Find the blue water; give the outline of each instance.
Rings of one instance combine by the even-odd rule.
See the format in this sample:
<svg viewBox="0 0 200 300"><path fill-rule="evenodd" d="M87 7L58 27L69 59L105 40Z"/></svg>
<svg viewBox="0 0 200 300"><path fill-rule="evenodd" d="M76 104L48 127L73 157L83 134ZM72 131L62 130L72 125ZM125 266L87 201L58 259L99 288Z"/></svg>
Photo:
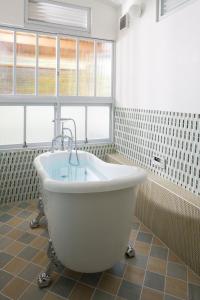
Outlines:
<svg viewBox="0 0 200 300"><path fill-rule="evenodd" d="M66 160L61 159L63 160L58 160L54 161L52 165L47 165L45 169L48 173L51 179L52 179L64 182L92 182L97 181L106 180L106 177L98 171L95 167L91 165L85 160L81 160L79 165L74 165L75 164L77 163L76 160L72 161L73 165L70 165L67 158Z"/></svg>

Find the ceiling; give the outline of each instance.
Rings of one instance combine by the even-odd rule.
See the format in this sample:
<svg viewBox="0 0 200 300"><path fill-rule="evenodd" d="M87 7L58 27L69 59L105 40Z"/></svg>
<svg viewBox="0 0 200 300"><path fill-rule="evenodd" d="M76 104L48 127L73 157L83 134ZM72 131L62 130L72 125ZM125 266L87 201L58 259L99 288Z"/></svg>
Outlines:
<svg viewBox="0 0 200 300"><path fill-rule="evenodd" d="M111 2L117 5L121 5L123 1L124 0L108 0L108 2Z"/></svg>
<svg viewBox="0 0 200 300"><path fill-rule="evenodd" d="M124 2L126 1L124 0L102 0L104 1L101 0L101 2L102 2L113 5L114 6L119 6Z"/></svg>

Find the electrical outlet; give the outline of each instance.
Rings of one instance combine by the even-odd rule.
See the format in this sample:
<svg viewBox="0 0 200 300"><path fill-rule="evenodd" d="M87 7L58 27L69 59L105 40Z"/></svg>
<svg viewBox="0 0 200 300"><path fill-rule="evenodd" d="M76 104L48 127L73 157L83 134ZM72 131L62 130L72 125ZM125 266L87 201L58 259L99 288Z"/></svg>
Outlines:
<svg viewBox="0 0 200 300"><path fill-rule="evenodd" d="M165 171L166 165L166 160L163 158L157 156L153 156L152 162L153 166L154 166L160 169L164 169Z"/></svg>

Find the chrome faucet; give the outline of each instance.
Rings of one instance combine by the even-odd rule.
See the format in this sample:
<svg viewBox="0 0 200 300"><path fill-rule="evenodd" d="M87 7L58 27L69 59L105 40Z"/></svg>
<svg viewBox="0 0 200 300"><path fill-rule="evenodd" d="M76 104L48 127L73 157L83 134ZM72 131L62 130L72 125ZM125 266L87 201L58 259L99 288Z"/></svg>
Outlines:
<svg viewBox="0 0 200 300"><path fill-rule="evenodd" d="M71 118L61 118L59 119L54 119L53 122L55 123L56 121L61 122L62 126L61 134L55 137L52 141L51 153L52 151L53 153L55 149L54 148L55 143L60 139L60 148L63 152L65 149L65 141L67 142L67 146L69 153L69 162L72 166L73 164L71 160L72 158L72 152L73 148L75 149L77 164L74 165L79 165L79 161L77 147L77 133L75 120ZM69 121L73 121L72 122L74 126L74 137L71 129L67 127L64 127L64 123ZM69 134L68 136L66 133L67 131Z"/></svg>

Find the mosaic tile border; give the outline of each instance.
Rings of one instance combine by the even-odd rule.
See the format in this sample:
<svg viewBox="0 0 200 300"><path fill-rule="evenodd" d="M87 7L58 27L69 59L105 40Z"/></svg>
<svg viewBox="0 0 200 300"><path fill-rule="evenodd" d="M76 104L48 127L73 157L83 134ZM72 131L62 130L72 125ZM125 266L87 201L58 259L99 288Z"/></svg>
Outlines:
<svg viewBox="0 0 200 300"><path fill-rule="evenodd" d="M37 199L39 191L38 192L39 181L33 163L35 157L44 152L48 151L48 149L25 149L27 150L5 151L0 152L0 205L8 203L32 200ZM85 144L78 147L78 149L90 152L94 154L99 158L104 159L106 154L114 152L114 145L110 144L94 145Z"/></svg>
<svg viewBox="0 0 200 300"><path fill-rule="evenodd" d="M140 109L116 107L115 110L115 144L117 152L125 156L127 159L132 160L143 167L148 169L155 174L173 182L174 183L200 196L200 114L182 113ZM165 170L160 169L153 165L152 160L153 156L157 156L165 159L166 165Z"/></svg>

